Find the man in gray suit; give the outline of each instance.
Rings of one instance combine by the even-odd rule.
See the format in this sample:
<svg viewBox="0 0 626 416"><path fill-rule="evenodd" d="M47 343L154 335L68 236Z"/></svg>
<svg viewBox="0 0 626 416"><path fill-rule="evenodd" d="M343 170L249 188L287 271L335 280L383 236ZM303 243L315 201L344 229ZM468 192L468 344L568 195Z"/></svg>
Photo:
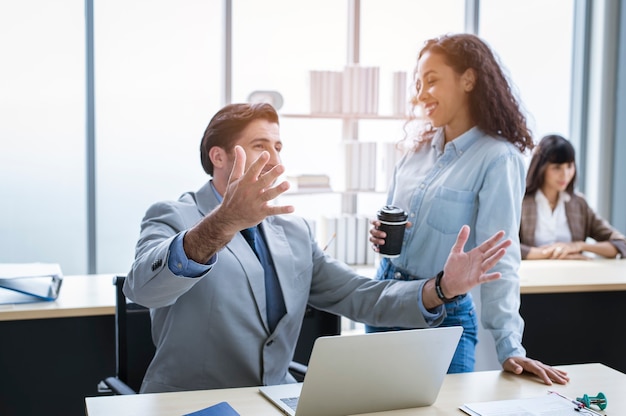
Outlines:
<svg viewBox="0 0 626 416"><path fill-rule="evenodd" d="M307 305L371 325L413 328L437 326L444 319L443 299L466 293L476 285L499 278L499 274L487 272L500 260L510 243L501 232L468 253L462 251L469 235L469 227L462 228L448 258L438 288L434 278L414 281L376 280L357 275L352 268L326 255L318 246L306 221L292 213L294 208L270 203L289 188L288 182L276 183L284 170L280 158L279 116L269 104L232 104L221 109L210 121L201 143L201 162L210 180L196 192L187 192L176 201L160 202L151 206L143 219L134 262L125 282L124 292L132 300L151 309L153 337L157 350L143 381L141 392L177 391L278 384L295 381L288 371ZM248 243L244 234L257 230Z"/></svg>

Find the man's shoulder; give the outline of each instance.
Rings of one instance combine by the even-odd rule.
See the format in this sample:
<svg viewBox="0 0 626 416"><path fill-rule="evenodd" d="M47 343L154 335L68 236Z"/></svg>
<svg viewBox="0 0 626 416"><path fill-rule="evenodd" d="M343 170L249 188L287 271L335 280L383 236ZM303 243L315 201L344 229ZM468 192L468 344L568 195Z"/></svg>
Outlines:
<svg viewBox="0 0 626 416"><path fill-rule="evenodd" d="M185 192L176 200L163 200L152 203L147 212L149 216L152 216L164 213L179 212L198 212L198 207L196 195L194 192Z"/></svg>

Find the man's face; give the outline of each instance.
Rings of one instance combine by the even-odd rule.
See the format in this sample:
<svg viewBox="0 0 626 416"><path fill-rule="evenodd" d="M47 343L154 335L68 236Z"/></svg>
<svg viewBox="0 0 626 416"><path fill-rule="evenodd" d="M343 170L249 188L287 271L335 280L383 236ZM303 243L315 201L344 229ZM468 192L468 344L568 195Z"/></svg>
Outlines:
<svg viewBox="0 0 626 416"><path fill-rule="evenodd" d="M270 158L262 172L263 174L275 166L281 163L280 153L282 149L282 143L280 139L278 124L270 122L264 119L258 119L251 122L241 133L239 138L233 145L240 145L244 150L246 154L246 162L245 171L256 160L263 151L268 151ZM229 164L231 169L234 162L234 154L230 151L229 158Z"/></svg>

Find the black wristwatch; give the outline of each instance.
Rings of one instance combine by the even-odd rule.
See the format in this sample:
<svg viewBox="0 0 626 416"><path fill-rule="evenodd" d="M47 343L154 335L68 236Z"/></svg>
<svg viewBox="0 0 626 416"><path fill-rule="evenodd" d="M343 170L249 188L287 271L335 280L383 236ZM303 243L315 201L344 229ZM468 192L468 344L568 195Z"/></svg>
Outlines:
<svg viewBox="0 0 626 416"><path fill-rule="evenodd" d="M445 303L450 303L458 299L459 297L458 295L452 298L447 298L444 294L441 287L441 280L444 274L443 270L436 275L435 280L435 290L437 295L439 299Z"/></svg>

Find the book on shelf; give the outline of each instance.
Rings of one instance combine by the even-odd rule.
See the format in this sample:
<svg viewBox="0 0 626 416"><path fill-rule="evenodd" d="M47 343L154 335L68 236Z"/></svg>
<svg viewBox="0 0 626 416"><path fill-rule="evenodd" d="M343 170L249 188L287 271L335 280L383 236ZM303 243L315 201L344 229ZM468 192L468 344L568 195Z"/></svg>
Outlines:
<svg viewBox="0 0 626 416"><path fill-rule="evenodd" d="M337 218L336 252L336 259L343 262L347 262L347 226L348 222L346 216L342 215Z"/></svg>
<svg viewBox="0 0 626 416"><path fill-rule="evenodd" d="M363 265L367 263L367 252L368 250L372 251L369 245L369 235L368 220L366 216L362 215L356 215L356 243L355 264Z"/></svg>
<svg viewBox="0 0 626 416"><path fill-rule="evenodd" d="M368 67L355 64L345 65L343 73L342 90L342 107L343 113L350 114L378 114L379 101L379 67Z"/></svg>
<svg viewBox="0 0 626 416"><path fill-rule="evenodd" d="M291 184L290 192L332 192L329 175L323 174L300 174L298 175L290 175L286 177L287 181Z"/></svg>
<svg viewBox="0 0 626 416"><path fill-rule="evenodd" d="M337 259L337 218L330 216L322 216L320 223L318 238L318 243L323 251L324 251L330 256Z"/></svg>
<svg viewBox="0 0 626 416"><path fill-rule="evenodd" d="M396 116L408 116L409 104L408 75L406 71L395 71L392 75L392 114Z"/></svg>
<svg viewBox="0 0 626 416"><path fill-rule="evenodd" d="M345 145L346 181L346 190L357 191L374 191L376 187L376 176L377 166L376 162L377 156L377 142L347 141Z"/></svg>
<svg viewBox="0 0 626 416"><path fill-rule="evenodd" d="M346 251L345 263L349 264L356 264L357 254L357 242L358 238L357 231L357 218L355 215L345 214L342 216L342 220L346 222L345 229Z"/></svg>
<svg viewBox="0 0 626 416"><path fill-rule="evenodd" d="M402 157L404 153L403 149L395 142L379 143L381 148L380 153L381 154L380 161L380 170L382 174L380 176L381 183L378 185L383 189L388 189L392 181L396 164L397 164Z"/></svg>
<svg viewBox="0 0 626 416"><path fill-rule="evenodd" d="M370 223L369 218L364 215L354 214L342 214L337 216L322 216L320 223L319 232L317 236L318 242L320 246L328 255L348 264L353 265L375 265L375 253L369 244L369 233Z"/></svg>
<svg viewBox="0 0 626 416"><path fill-rule="evenodd" d="M342 112L342 93L343 71L319 70L312 70L309 75L310 77L310 110L312 114L333 114Z"/></svg>

